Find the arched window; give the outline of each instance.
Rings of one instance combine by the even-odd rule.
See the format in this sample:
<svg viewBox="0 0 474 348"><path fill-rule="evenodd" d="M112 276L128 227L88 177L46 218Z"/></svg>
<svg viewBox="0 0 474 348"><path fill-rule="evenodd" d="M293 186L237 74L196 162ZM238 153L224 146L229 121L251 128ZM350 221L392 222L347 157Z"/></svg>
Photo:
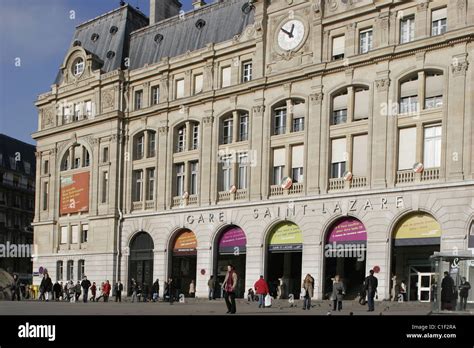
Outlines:
<svg viewBox="0 0 474 348"><path fill-rule="evenodd" d="M444 79L443 72L438 70L430 70L413 73L400 80L400 84L399 113L403 114L410 113L416 113L422 110L425 110L439 108L443 106L444 84Z"/></svg>
<svg viewBox="0 0 474 348"><path fill-rule="evenodd" d="M143 131L135 135L133 141L133 160L140 160L144 158L150 158L156 156L156 132L151 130L146 130L148 131Z"/></svg>
<svg viewBox="0 0 474 348"><path fill-rule="evenodd" d="M175 152L182 152L196 150L199 148L200 138L200 130L199 123L194 121L186 121L185 123L177 127L175 131Z"/></svg>
<svg viewBox="0 0 474 348"><path fill-rule="evenodd" d="M304 121L306 113L305 100L296 98L292 98L279 102L273 106L272 113L272 135L280 135L285 134L289 132L299 132L304 131Z"/></svg>
<svg viewBox="0 0 474 348"><path fill-rule="evenodd" d="M73 69L72 71L74 76L78 76L82 74L84 70L85 66L84 60L81 58L77 58L74 62L72 68Z"/></svg>
<svg viewBox="0 0 474 348"><path fill-rule="evenodd" d="M220 123L220 144L230 144L235 142L246 141L248 140L249 124L249 112L242 110L234 110L236 111L230 112L222 117Z"/></svg>
<svg viewBox="0 0 474 348"><path fill-rule="evenodd" d="M61 171L71 170L80 168L89 167L90 163L90 155L87 149L82 145L72 145L66 152L63 157L61 161Z"/></svg>

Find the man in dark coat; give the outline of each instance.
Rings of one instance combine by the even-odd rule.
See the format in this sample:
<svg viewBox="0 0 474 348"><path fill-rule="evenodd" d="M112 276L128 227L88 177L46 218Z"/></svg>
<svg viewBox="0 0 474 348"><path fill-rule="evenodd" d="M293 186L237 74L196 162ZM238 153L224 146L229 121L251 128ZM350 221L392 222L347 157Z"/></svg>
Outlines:
<svg viewBox="0 0 474 348"><path fill-rule="evenodd" d="M123 290L123 284L119 281L115 284L114 288L115 300L115 302L121 302L121 294Z"/></svg>
<svg viewBox="0 0 474 348"><path fill-rule="evenodd" d="M49 301L49 297L52 290L53 285L51 279L48 274L49 273L44 273L44 275L40 285L40 289L42 289L43 299L46 299L44 300Z"/></svg>
<svg viewBox="0 0 474 348"><path fill-rule="evenodd" d="M365 279L364 284L365 289L367 293L368 299L368 310L369 312L374 311L374 299L377 289L378 284L378 280L374 275L374 270L370 270L370 275Z"/></svg>
<svg viewBox="0 0 474 348"><path fill-rule="evenodd" d="M452 303L455 298L454 294L455 288L454 281L451 277L448 272L444 272L444 277L441 284L441 309L444 310L453 310L453 308Z"/></svg>
<svg viewBox="0 0 474 348"><path fill-rule="evenodd" d="M462 277L461 282L461 284L459 286L460 306L460 310L466 310L467 300L469 294L469 290L471 289L470 283L466 280L466 277Z"/></svg>
<svg viewBox="0 0 474 348"><path fill-rule="evenodd" d="M53 285L53 289L54 297L55 301L59 301L59 300L61 296L62 288L58 281Z"/></svg>
<svg viewBox="0 0 474 348"><path fill-rule="evenodd" d="M86 303L87 303L88 297L88 293L90 286L91 288L91 283L87 278L85 275L81 283L81 286L83 290L83 302Z"/></svg>
<svg viewBox="0 0 474 348"><path fill-rule="evenodd" d="M12 301L16 300L15 299L16 297L17 301L19 301L21 300L20 291L20 281L17 274L14 274L13 277L13 281L11 287Z"/></svg>
<svg viewBox="0 0 474 348"><path fill-rule="evenodd" d="M152 298L153 302L156 302L158 300L159 296L159 287L160 289L159 283L159 279L155 279L157 280L153 283L151 290L152 294Z"/></svg>

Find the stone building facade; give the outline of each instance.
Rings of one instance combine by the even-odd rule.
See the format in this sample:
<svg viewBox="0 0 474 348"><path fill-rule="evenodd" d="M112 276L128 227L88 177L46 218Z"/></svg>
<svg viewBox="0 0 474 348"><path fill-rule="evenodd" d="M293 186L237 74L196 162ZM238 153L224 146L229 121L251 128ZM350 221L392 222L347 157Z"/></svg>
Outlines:
<svg viewBox="0 0 474 348"><path fill-rule="evenodd" d="M283 296L299 296L300 282L308 272L315 278L315 298L324 298L333 275L341 273L354 297L368 270L375 268L379 279L379 299L390 297L392 275L409 283L411 299L424 300L416 283L420 274L429 273L429 256L434 251L464 250L474 247L473 52L474 9L469 1L393 1L389 0L331 1L256 1L230 0L207 4L197 0L193 12L179 13L179 1L167 0L169 19L152 0L152 22L128 4L79 26L51 92L38 96L39 126L34 136L38 147L36 187L35 239L39 252L34 268L46 267L54 279L75 280L85 274L94 281L119 280L128 285L132 277L142 282L175 277L182 293L186 294L191 280L196 280L197 296L207 296L207 280L211 274L222 278L224 264L235 263L240 276L240 296L263 274L273 283L283 283ZM324 253L328 245L341 246L340 253L363 250L360 259L350 255L334 257ZM472 266L462 272L474 277Z"/></svg>

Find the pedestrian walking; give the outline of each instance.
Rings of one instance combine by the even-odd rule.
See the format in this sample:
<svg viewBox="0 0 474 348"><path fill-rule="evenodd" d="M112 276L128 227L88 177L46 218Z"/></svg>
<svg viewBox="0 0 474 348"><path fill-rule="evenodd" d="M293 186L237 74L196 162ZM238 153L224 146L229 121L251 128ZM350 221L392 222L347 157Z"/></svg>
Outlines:
<svg viewBox="0 0 474 348"><path fill-rule="evenodd" d="M407 290L406 281L404 280L402 280L400 284L400 294L404 303L405 302L407 301Z"/></svg>
<svg viewBox="0 0 474 348"><path fill-rule="evenodd" d="M108 302L109 297L111 289L111 286L108 279L104 285L103 290L103 294L104 302Z"/></svg>
<svg viewBox="0 0 474 348"><path fill-rule="evenodd" d="M215 281L214 275L211 275L208 281L208 296L209 300L214 300L215 298L214 294L216 282Z"/></svg>
<svg viewBox="0 0 474 348"><path fill-rule="evenodd" d="M49 273L44 273L43 278L40 285L40 300L42 299L48 302L52 291L52 287L53 287L52 281L48 274Z"/></svg>
<svg viewBox="0 0 474 348"><path fill-rule="evenodd" d="M311 308L311 300L314 294L314 278L309 274L307 274L303 282L302 287L304 289L304 293L303 310L310 310Z"/></svg>
<svg viewBox="0 0 474 348"><path fill-rule="evenodd" d="M370 270L370 275L365 278L364 285L365 290L367 294L368 300L368 311L370 312L375 310L374 298L377 291L378 284L378 280L374 275L374 270Z"/></svg>
<svg viewBox="0 0 474 348"><path fill-rule="evenodd" d="M90 286L91 288L91 282L86 278L88 277L84 276L82 282L81 281L81 285L83 292L83 302L86 303L87 303L88 299L88 293Z"/></svg>
<svg viewBox="0 0 474 348"><path fill-rule="evenodd" d="M173 278L172 280L171 276L168 280L167 285L167 291L169 299L169 302L171 306L173 303L175 294Z"/></svg>
<svg viewBox="0 0 474 348"><path fill-rule="evenodd" d="M77 281L77 282L74 289L75 295L75 302L79 302L78 301L81 295L81 285L79 281Z"/></svg>
<svg viewBox="0 0 474 348"><path fill-rule="evenodd" d="M147 302L149 300L150 296L150 289L148 284L144 282L143 285L143 302Z"/></svg>
<svg viewBox="0 0 474 348"><path fill-rule="evenodd" d="M158 301L159 297L159 290L160 288L159 283L159 279L155 279L157 280L153 283L151 291L152 291L152 301L154 302Z"/></svg>
<svg viewBox="0 0 474 348"><path fill-rule="evenodd" d="M53 289L54 299L55 301L59 301L61 296L62 288L58 281L53 285Z"/></svg>
<svg viewBox="0 0 474 348"><path fill-rule="evenodd" d="M237 274L233 265L229 264L227 267L227 272L223 283L224 291L224 296L226 304L228 310L227 313L234 314L236 313L235 293L235 289L237 285L238 278Z"/></svg>
<svg viewBox="0 0 474 348"><path fill-rule="evenodd" d="M13 281L10 287L12 296L12 301L15 301L15 297L17 301L21 301L20 288L20 283L19 278L17 274L14 274L13 277Z"/></svg>
<svg viewBox="0 0 474 348"><path fill-rule="evenodd" d="M192 298L196 297L195 296L195 284L194 280L192 280L189 286L189 296Z"/></svg>
<svg viewBox="0 0 474 348"><path fill-rule="evenodd" d="M263 275L260 275L260 279L256 281L254 285L255 291L258 297L259 308L265 308L265 297L269 292L269 288L267 283L265 280Z"/></svg>
<svg viewBox="0 0 474 348"><path fill-rule="evenodd" d="M132 277L130 286L132 297L132 303L136 301L134 300L137 300L138 285L136 281Z"/></svg>
<svg viewBox="0 0 474 348"><path fill-rule="evenodd" d="M75 299L74 292L75 287L73 282L74 281L70 280L67 285L67 300L70 301L72 300L70 299Z"/></svg>
<svg viewBox="0 0 474 348"><path fill-rule="evenodd" d="M103 293L105 283L103 282L102 282L100 287L99 288L99 295L96 300L96 302L99 302L101 298L105 297L104 296L104 291Z"/></svg>
<svg viewBox="0 0 474 348"><path fill-rule="evenodd" d="M338 311L342 311L342 301L345 294L345 287L342 281L341 280L339 275L334 276L333 287L331 298L333 301L333 311L336 311L336 307Z"/></svg>
<svg viewBox="0 0 474 348"><path fill-rule="evenodd" d="M467 299L469 295L469 291L471 288L470 283L466 280L466 276L461 278L461 283L459 286L459 290L460 304L459 309L465 311L467 307Z"/></svg>
<svg viewBox="0 0 474 348"><path fill-rule="evenodd" d="M114 288L115 300L115 302L121 302L121 294L123 290L123 284L119 281L115 284Z"/></svg>
<svg viewBox="0 0 474 348"><path fill-rule="evenodd" d="M97 283L93 282L91 288L90 287L91 292L91 296L90 301L95 302L96 300L96 293L97 289L96 284Z"/></svg>
<svg viewBox="0 0 474 348"><path fill-rule="evenodd" d="M454 310L452 302L454 301L455 297L455 286L454 281L451 277L447 271L445 272L444 273L444 277L441 284L441 309L444 310Z"/></svg>

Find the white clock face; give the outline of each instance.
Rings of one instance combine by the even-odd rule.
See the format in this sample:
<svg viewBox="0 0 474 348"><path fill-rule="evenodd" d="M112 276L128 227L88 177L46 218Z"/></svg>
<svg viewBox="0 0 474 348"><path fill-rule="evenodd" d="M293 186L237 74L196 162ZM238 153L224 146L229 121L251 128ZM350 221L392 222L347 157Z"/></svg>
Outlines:
<svg viewBox="0 0 474 348"><path fill-rule="evenodd" d="M286 22L279 28L278 39L278 44L280 48L287 51L292 50L298 47L302 42L304 38L305 34L305 28L303 23L298 20L294 19Z"/></svg>

